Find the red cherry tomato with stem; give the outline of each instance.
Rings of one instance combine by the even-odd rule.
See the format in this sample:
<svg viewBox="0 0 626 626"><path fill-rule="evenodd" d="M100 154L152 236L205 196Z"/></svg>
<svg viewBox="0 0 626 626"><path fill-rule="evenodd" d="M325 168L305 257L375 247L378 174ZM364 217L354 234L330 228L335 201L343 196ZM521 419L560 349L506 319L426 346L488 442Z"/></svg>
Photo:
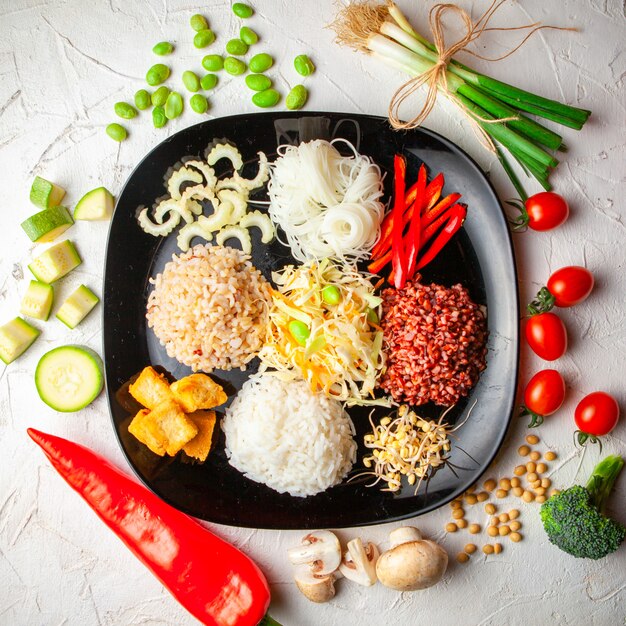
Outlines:
<svg viewBox="0 0 626 626"><path fill-rule="evenodd" d="M593 274L584 267L576 266L568 266L555 271L550 277L547 283L547 288L554 298L554 304L559 307L570 307L582 302L588 297L592 290L594 285L594 279Z"/></svg>
<svg viewBox="0 0 626 626"><path fill-rule="evenodd" d="M550 361L556 360L564 355L567 349L567 331L561 319L554 313L548 312L534 315L527 320L525 331L526 340L533 351L540 357L545 360Z"/></svg>
<svg viewBox="0 0 626 626"><path fill-rule="evenodd" d="M536 231L546 231L558 227L566 221L569 215L569 207L567 201L561 196L553 192L540 192L526 199L523 205L520 201L509 202L508 204L514 206L520 210L520 215L512 222L514 230L523 230L528 227Z"/></svg>
<svg viewBox="0 0 626 626"><path fill-rule="evenodd" d="M576 431L578 443L583 446L588 440L594 443L600 443L598 438L611 432L615 427L619 420L620 411L619 406L615 398L607 393L599 391L591 393L584 397L578 404L575 410L574 419L578 430Z"/></svg>
<svg viewBox="0 0 626 626"><path fill-rule="evenodd" d="M520 415L531 415L531 421L528 426L530 428L538 426L543 423L545 417L553 414L562 406L565 396L565 384L562 376L557 370L551 369L547 369L538 372L532 377L525 388L524 397L524 402Z"/></svg>

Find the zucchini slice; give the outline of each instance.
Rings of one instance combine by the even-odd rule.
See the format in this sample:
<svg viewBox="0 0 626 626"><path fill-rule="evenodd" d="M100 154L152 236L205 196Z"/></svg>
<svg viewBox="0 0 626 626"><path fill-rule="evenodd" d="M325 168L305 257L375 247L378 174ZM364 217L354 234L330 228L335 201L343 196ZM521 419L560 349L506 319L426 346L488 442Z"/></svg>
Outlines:
<svg viewBox="0 0 626 626"><path fill-rule="evenodd" d="M35 177L31 187L30 195L30 199L33 204L44 209L59 205L66 193L63 188L55 184L40 177Z"/></svg>
<svg viewBox="0 0 626 626"><path fill-rule="evenodd" d="M31 280L28 288L22 300L20 311L23 315L44 321L48 319L52 305L54 296L54 290L52 286L46 283L34 280Z"/></svg>
<svg viewBox="0 0 626 626"><path fill-rule="evenodd" d="M75 412L89 405L100 393L103 387L103 364L99 356L92 350L86 347L74 345L57 347L42 356L37 366L35 374L35 384L40 397L49 407L61 412Z"/></svg>
<svg viewBox="0 0 626 626"><path fill-rule="evenodd" d="M74 219L79 220L93 221L98 220L107 220L111 218L113 211L115 201L113 196L105 187L99 187L86 193L78 202L74 210Z"/></svg>
<svg viewBox="0 0 626 626"><path fill-rule="evenodd" d="M84 285L80 285L63 303L56 315L58 319L71 329L75 328L89 313L98 303L99 299L89 288Z"/></svg>
<svg viewBox="0 0 626 626"><path fill-rule="evenodd" d="M82 261L73 243L68 239L49 248L30 263L28 267L37 280L50 284L64 276L76 267L82 263Z"/></svg>
<svg viewBox="0 0 626 626"><path fill-rule="evenodd" d="M51 242L68 229L74 222L68 210L62 206L52 206L41 211L31 216L20 224L31 241L38 243L42 243Z"/></svg>
<svg viewBox="0 0 626 626"><path fill-rule="evenodd" d="M40 331L29 324L20 317L17 317L0 327L0 358L4 363L9 364L26 351L39 335Z"/></svg>

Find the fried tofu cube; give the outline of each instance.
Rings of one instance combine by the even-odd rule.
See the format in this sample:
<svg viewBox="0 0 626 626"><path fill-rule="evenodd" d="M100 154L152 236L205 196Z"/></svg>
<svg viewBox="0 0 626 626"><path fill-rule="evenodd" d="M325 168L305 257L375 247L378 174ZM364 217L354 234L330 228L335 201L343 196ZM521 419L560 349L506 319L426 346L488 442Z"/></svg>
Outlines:
<svg viewBox="0 0 626 626"><path fill-rule="evenodd" d="M173 383L170 387L172 393L183 409L187 413L192 413L198 410L206 409L210 409L224 403L228 397L221 386L210 378L207 374L197 373L181 379Z"/></svg>
<svg viewBox="0 0 626 626"><path fill-rule="evenodd" d="M149 366L144 368L138 378L129 387L129 392L133 398L148 409L155 409L158 405L167 400L174 400L173 395L168 382L164 376L159 374L153 367Z"/></svg>
<svg viewBox="0 0 626 626"><path fill-rule="evenodd" d="M198 429L198 434L182 448L188 456L198 459L201 463L205 461L211 449L213 433L216 421L216 415L214 411L206 410L199 410L187 415L188 418L192 420Z"/></svg>
<svg viewBox="0 0 626 626"><path fill-rule="evenodd" d="M179 452L183 447L197 435L198 429L194 422L187 417L176 400L166 400L147 413L141 416L138 424L131 430L134 420L128 430L156 453L162 455L158 450L163 449L168 455L173 456ZM141 437L136 434L138 431Z"/></svg>
<svg viewBox="0 0 626 626"><path fill-rule="evenodd" d="M153 432L153 424L148 417L150 413L150 409L141 409L135 416L128 427L128 431L137 439L146 446L154 453L160 456L163 456L167 453L163 444L163 439L160 432L157 432L157 437Z"/></svg>

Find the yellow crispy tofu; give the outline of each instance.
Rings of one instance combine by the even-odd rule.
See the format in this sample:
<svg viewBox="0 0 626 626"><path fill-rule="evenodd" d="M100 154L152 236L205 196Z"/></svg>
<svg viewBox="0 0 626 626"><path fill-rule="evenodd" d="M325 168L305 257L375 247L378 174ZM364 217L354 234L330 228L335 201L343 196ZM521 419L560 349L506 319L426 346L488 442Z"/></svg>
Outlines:
<svg viewBox="0 0 626 626"><path fill-rule="evenodd" d="M183 447L184 452L189 456L197 459L202 462L206 460L211 448L213 432L216 421L216 415L214 411L206 410L199 410L187 415L188 418L192 420L198 429L198 434Z"/></svg>
<svg viewBox="0 0 626 626"><path fill-rule="evenodd" d="M138 424L131 430L135 421L131 422L130 432L157 454L164 455L158 450L164 450L168 455L173 456L179 452L183 447L197 435L198 429L194 422L187 417L176 400L166 400L147 413L141 411L137 416L141 415Z"/></svg>
<svg viewBox="0 0 626 626"><path fill-rule="evenodd" d="M228 397L221 386L210 378L207 374L197 373L181 379L173 383L170 388L175 398L180 404L186 413L192 413L198 410L206 409L210 409L224 403Z"/></svg>
<svg viewBox="0 0 626 626"><path fill-rule="evenodd" d="M150 366L144 368L138 378L129 387L129 391L133 398L148 409L155 409L158 405L167 400L174 400L173 395L168 382L165 377L157 372Z"/></svg>

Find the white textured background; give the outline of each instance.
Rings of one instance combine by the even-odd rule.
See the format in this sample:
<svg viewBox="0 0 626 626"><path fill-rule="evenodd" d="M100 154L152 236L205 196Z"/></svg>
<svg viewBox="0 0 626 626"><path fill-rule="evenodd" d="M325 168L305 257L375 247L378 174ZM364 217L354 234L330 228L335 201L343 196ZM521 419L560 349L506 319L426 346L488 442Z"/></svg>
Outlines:
<svg viewBox="0 0 626 626"><path fill-rule="evenodd" d="M131 98L155 58L149 49L164 38L177 43L176 55L167 59L178 77L185 68L200 70L201 53L192 47L188 18L196 11L206 14L218 35L217 49L239 31L228 1L162 0L0 0L0 324L15 316L28 280L26 265L34 251L18 224L36 209L27 201L31 180L37 173L66 187L69 207L87 190L102 184L116 193L138 160L163 137L199 120L191 111L160 132L153 129L147 112L131 127L132 138L119 146L103 134L115 101ZM527 0L506 3L498 22L509 25L538 20L581 27L580 34L549 32L538 33L518 54L498 64L472 63L498 77L594 111L583 132L562 131L570 150L552 182L569 200L573 214L565 225L552 233L516 235L522 302L527 301L555 268L580 263L594 271L598 285L589 301L562 314L570 333L571 349L557 364L569 383L566 406L539 431L543 440L561 455L550 471L557 486L572 482L580 459L572 443L572 410L584 394L600 388L615 394L626 411L624 352L626 348L626 225L624 221L625 17L622 0ZM24 433L31 425L82 442L127 469L111 427L104 396L80 414L57 414L39 401L33 382L34 367L43 351L70 341L100 348L100 321L97 313L71 333L56 320L43 324L43 335L25 356L0 372L0 625L190 625L194 622L53 471ZM273 595L272 614L286 625L310 626L448 624L626 624L626 548L600 562L574 561L548 544L538 522L538 505L522 505L523 543L506 542L501 556L474 555L468 565L457 565L453 556L471 538L467 533L447 536L441 530L449 515L448 507L414 521L449 550L452 562L443 582L433 590L401 595L379 586L368 589L340 582L335 600L323 606L309 604L293 586L284 550L299 540L302 533L213 528L253 556L269 577ZM256 15L249 22L278 63L270 73L284 94L297 79L291 64L293 56L306 52L314 58L318 72L307 80L311 94L308 109L355 111L385 115L387 102L402 78L364 57L337 48L325 26L335 11L331 0L256 0ZM100 294L107 223L81 223L67 233L77 242L85 262L57 288L57 302L83 281ZM513 195L508 182L451 106L438 106L427 124L465 147L489 171L503 199ZM209 114L215 117L254 110L242 80L221 74ZM491 474L510 475L526 427L515 423ZM424 31L431 2L405 2L400 3ZM384 544L390 525L339 533L344 540L358 534ZM626 453L626 422L605 441L605 451ZM493 34L480 44L482 53L498 55L506 49L507 38ZM613 512L626 522L626 475L613 498ZM522 380L542 365L536 357L523 352ZM599 456L595 449L588 452L579 475L585 476ZM486 522L486 515L476 506L469 514L470 521Z"/></svg>

